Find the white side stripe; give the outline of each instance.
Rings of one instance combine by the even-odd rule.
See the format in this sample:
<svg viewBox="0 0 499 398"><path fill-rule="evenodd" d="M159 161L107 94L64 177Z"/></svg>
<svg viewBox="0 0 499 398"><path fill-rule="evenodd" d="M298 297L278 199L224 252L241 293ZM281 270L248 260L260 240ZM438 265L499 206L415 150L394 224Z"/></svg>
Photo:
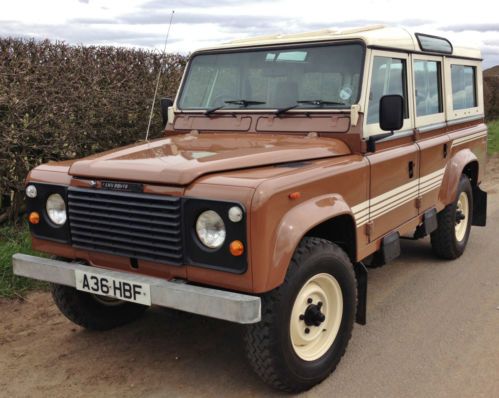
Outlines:
<svg viewBox="0 0 499 398"><path fill-rule="evenodd" d="M484 131L482 132L474 133L474 134L459 138L455 139L452 144L452 147L466 143L476 140L480 138L485 137L486 137L488 132Z"/></svg>
<svg viewBox="0 0 499 398"><path fill-rule="evenodd" d="M380 217L422 195L426 194L440 187L442 182L445 171L445 167L436 171L384 193L371 199L358 204L352 207L352 211L358 227L364 225L370 220ZM487 136L487 132L483 131L453 140L452 147L477 140Z"/></svg>
<svg viewBox="0 0 499 398"><path fill-rule="evenodd" d="M420 195L425 194L440 187L445 173L445 167L436 171L377 196L367 201L362 202L352 207L352 211L358 228L365 224L370 220L376 219L405 204L415 199Z"/></svg>

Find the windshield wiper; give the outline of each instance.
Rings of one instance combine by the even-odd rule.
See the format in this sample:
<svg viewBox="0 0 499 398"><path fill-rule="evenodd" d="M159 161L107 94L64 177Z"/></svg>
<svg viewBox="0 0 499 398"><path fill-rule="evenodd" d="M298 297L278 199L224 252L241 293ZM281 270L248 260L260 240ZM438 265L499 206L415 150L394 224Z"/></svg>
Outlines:
<svg viewBox="0 0 499 398"><path fill-rule="evenodd" d="M258 105L267 103L263 101L258 101L242 99L238 99L240 100L228 100L223 102L226 104L231 104L240 105L244 107L246 107L250 105Z"/></svg>
<svg viewBox="0 0 499 398"><path fill-rule="evenodd" d="M294 109L298 107L302 104L308 104L320 106L325 105L347 105L344 103L330 101L318 100L299 100L301 101L297 101L297 104L282 108L277 109L275 113L275 115L279 115L285 113L290 110Z"/></svg>
<svg viewBox="0 0 499 398"><path fill-rule="evenodd" d="M207 109L204 113L205 115L209 115L220 109L224 108L227 105L220 105L222 106L213 107L215 108Z"/></svg>
<svg viewBox="0 0 499 398"><path fill-rule="evenodd" d="M296 102L299 104L307 104L320 106L325 105L347 105L344 103L332 101L330 101L318 99L314 100L300 100Z"/></svg>
<svg viewBox="0 0 499 398"><path fill-rule="evenodd" d="M225 104L233 104L240 105L246 107L250 105L254 105L265 104L266 102L261 101L257 101L241 99L242 100L232 100L224 101ZM228 105L223 105L215 107L205 110L204 115L209 115L219 110L224 108Z"/></svg>
<svg viewBox="0 0 499 398"><path fill-rule="evenodd" d="M275 115L279 115L285 113L290 110L294 109L300 106L300 104L295 104L297 105L287 106L289 107L280 108L276 110Z"/></svg>
<svg viewBox="0 0 499 398"><path fill-rule="evenodd" d="M224 101L225 104L233 104L240 105L246 107L250 105L254 105L265 104L266 102L261 101L257 101L241 99L242 100L232 100ZM209 115L221 109L226 107L228 105L223 105L208 109L204 112L205 115Z"/></svg>

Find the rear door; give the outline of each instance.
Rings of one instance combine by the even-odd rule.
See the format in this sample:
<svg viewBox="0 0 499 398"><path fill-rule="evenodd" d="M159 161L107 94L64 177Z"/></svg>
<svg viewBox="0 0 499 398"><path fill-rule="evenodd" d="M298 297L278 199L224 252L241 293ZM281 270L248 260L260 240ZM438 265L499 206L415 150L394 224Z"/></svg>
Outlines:
<svg viewBox="0 0 499 398"><path fill-rule="evenodd" d="M450 152L449 139L446 133L445 108L445 98L443 93L444 70L442 57L419 54L412 54L412 60L414 87L414 109L417 143L420 149L420 174L419 195L421 202L419 212L421 213L435 206L438 200L439 191Z"/></svg>
<svg viewBox="0 0 499 398"><path fill-rule="evenodd" d="M408 54L382 51L373 51L371 59L369 98L364 129L366 136L384 133L379 126L379 100L383 95L398 94L403 96L405 105L404 125L400 131L395 132L394 136L378 142L376 152L367 156L371 167L370 190L370 241L374 240L382 236L418 215L416 204L418 193L419 163L419 148L414 142L413 100L411 95L412 89L411 79L407 79L412 70Z"/></svg>

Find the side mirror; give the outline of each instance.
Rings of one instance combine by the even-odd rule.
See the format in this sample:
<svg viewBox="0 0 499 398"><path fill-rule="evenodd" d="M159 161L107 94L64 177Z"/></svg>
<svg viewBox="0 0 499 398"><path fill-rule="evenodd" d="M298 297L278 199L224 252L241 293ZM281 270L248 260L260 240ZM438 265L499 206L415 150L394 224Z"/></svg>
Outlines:
<svg viewBox="0 0 499 398"><path fill-rule="evenodd" d="M386 133L370 136L367 142L367 148L368 152L376 152L376 141L378 141L393 135L394 131L402 129L404 118L404 98L400 95L386 95L381 97L379 107L379 120L380 128L384 131L390 131Z"/></svg>
<svg viewBox="0 0 499 398"><path fill-rule="evenodd" d="M160 100L160 106L162 119L163 125L165 127L168 122L168 108L172 106L174 101L170 98L165 97Z"/></svg>
<svg viewBox="0 0 499 398"><path fill-rule="evenodd" d="M401 129L403 125L404 115L404 98L400 95L386 95L380 98L379 115L379 120L380 128L384 131L388 131L392 132Z"/></svg>

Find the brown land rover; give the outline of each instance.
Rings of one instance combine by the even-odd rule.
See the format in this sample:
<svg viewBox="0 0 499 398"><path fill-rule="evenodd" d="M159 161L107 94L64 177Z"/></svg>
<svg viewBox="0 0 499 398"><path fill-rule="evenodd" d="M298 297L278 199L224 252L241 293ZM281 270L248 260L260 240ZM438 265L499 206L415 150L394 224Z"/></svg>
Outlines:
<svg viewBox="0 0 499 398"><path fill-rule="evenodd" d="M365 266L381 266L399 255L401 238L415 239L430 235L433 252L443 259L455 259L464 252L472 225L486 225L486 194L480 188L486 157L487 128L484 122L481 62L479 50L455 47L444 38L378 26L346 31L327 30L296 35L278 35L238 41L193 53L174 104L164 98L165 137L78 160L44 164L31 171L26 181L27 204L34 249L54 255L56 260L17 254L12 259L16 274L53 283L53 299L64 315L84 328L106 330L137 319L152 304L246 324L245 341L248 358L254 370L271 386L288 391L302 391L320 382L334 370L345 351L355 322L365 323L367 274Z"/></svg>

